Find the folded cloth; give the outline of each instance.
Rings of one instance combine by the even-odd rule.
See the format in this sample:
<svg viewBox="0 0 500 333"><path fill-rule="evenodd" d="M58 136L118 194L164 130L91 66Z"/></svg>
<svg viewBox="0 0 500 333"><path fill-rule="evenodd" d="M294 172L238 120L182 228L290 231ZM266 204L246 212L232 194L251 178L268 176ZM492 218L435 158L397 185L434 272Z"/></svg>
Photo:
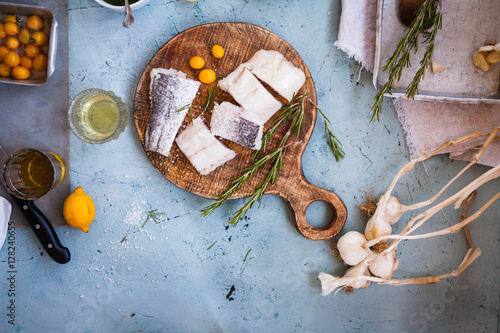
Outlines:
<svg viewBox="0 0 500 333"><path fill-rule="evenodd" d="M402 98L392 98L393 103L404 130L407 145L412 158L419 156L424 152L428 153L447 141L452 140L476 132L490 133L493 128L500 126L500 103L489 103L467 104L447 102L415 101ZM377 0L342 0L342 11L339 28L338 40L333 44L352 57L368 70L373 71L375 51L377 4ZM471 161L476 150L486 138L483 138L448 148L442 153L449 153L450 158ZM500 143L494 140L478 163L490 166L500 165Z"/></svg>
<svg viewBox="0 0 500 333"><path fill-rule="evenodd" d="M0 249L1 249L6 237L8 225L10 218L12 207L9 201L8 201L4 198L0 196Z"/></svg>

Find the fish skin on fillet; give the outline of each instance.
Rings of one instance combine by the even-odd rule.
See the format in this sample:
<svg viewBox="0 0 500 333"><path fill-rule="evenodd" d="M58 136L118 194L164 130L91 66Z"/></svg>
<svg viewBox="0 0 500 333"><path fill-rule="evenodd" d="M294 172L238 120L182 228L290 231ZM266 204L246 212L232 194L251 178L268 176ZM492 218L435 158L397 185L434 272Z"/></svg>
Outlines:
<svg viewBox="0 0 500 333"><path fill-rule="evenodd" d="M201 83L187 78L185 73L171 69L155 68L151 72L150 94L151 108L151 112L148 123L145 140L145 151L152 151L169 156L172 145L179 129L185 117L189 110L189 106L195 98ZM178 111L184 107L184 110Z"/></svg>
<svg viewBox="0 0 500 333"><path fill-rule="evenodd" d="M229 102L222 102L221 104L215 103L213 108L210 126L210 129L213 134L234 142L247 148L257 150L261 148L262 140L263 125L258 124L241 116L242 113L244 113L244 109Z"/></svg>

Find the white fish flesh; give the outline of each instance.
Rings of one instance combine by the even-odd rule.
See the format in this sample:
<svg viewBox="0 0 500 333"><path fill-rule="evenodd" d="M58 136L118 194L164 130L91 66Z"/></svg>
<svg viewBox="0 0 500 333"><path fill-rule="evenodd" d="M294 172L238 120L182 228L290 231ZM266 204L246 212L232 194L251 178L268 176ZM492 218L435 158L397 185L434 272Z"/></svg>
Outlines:
<svg viewBox="0 0 500 333"><path fill-rule="evenodd" d="M156 68L151 71L150 97L151 105L151 113L148 122L145 141L145 150L157 152L162 154L168 157L176 135L189 108L188 107L193 101L200 86L199 82L186 78L186 74L182 72L171 69Z"/></svg>
<svg viewBox="0 0 500 333"><path fill-rule="evenodd" d="M266 122L281 108L282 104L273 96L267 90L250 71L246 68L244 64L241 64L230 74L225 78L219 81L218 86L223 90L232 95L235 100L239 103L244 110L240 116L259 124L263 124Z"/></svg>
<svg viewBox="0 0 500 333"><path fill-rule="evenodd" d="M214 103L210 125L210 129L213 134L229 140L248 148L257 150L261 148L262 140L263 125L254 122L243 117L242 116L244 109L228 102L223 102L220 104Z"/></svg>
<svg viewBox="0 0 500 333"><path fill-rule="evenodd" d="M253 55L253 56L245 65L253 74L266 83L273 89L290 102L293 96L293 95L297 93L303 85L305 81L305 76L303 72L286 59L284 57L280 52L267 50L260 50Z"/></svg>
<svg viewBox="0 0 500 333"><path fill-rule="evenodd" d="M188 125L184 131L180 133L176 140L176 142L181 150L200 174L206 175L236 156L235 152L225 146L218 140L215 137L205 125L201 118L194 119L192 124Z"/></svg>

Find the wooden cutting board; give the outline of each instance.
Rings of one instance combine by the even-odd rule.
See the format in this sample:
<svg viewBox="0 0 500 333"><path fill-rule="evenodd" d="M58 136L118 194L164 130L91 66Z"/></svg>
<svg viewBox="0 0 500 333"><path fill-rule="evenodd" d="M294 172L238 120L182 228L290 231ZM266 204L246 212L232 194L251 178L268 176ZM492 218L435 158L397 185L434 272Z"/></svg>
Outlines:
<svg viewBox="0 0 500 333"><path fill-rule="evenodd" d="M134 119L141 143L144 147L148 119L150 114L149 88L150 82L150 73L153 68L172 68L186 73L188 78L196 79L200 70L194 70L189 65L189 59L194 56L200 56L206 60L205 68L214 69L220 76L225 76L232 72L238 65L249 60L254 53L261 49L280 51L290 61L305 73L306 81L299 94L307 93L312 102L316 103L316 94L312 77L306 65L295 49L287 42L273 33L261 27L247 23L224 22L200 25L180 33L167 42L153 57L147 66L138 84L134 101ZM283 160L283 167L278 176L276 183L266 189L266 194L278 195L287 201L294 212L298 231L305 237L312 240L331 239L340 232L346 221L347 211L343 202L335 193L313 185L306 180L303 173L301 158L313 131L317 113L312 103L306 102L306 110L305 123L299 138L294 137L288 142L299 142L287 148ZM252 164L254 151L227 140L221 142L237 153L236 157L206 176L200 175L174 143L169 157L154 152L146 151L147 156L160 173L175 185L192 193L208 198L216 196L231 186L231 180L240 174L242 170ZM306 211L308 206L315 201L324 201L330 204L334 212L332 221L324 228L313 228L306 220ZM252 193L257 185L261 183L268 173L268 165L230 199L246 197ZM198 116L206 99L209 85L201 84L199 95L193 102L193 118ZM209 45L213 39L226 50L223 58L217 59L212 56ZM276 146L287 130L288 126L280 126L268 147L268 151ZM221 91L217 95L215 102L227 101L237 104L229 94ZM209 126L212 106L203 116L206 125ZM264 131L271 127L274 118L267 122ZM189 123L191 117L187 116L181 129ZM273 93L285 105L287 101ZM209 86L217 86L215 81Z"/></svg>

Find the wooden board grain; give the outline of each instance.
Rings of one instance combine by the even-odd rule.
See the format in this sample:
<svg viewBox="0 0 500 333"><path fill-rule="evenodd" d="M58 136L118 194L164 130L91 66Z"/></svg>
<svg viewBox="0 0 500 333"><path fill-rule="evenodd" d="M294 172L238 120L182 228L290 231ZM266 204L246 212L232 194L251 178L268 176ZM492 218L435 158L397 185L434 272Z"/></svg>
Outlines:
<svg viewBox="0 0 500 333"><path fill-rule="evenodd" d="M312 77L305 63L295 49L287 42L273 33L261 27L247 23L226 22L200 25L184 31L167 42L153 57L144 71L137 88L134 103L134 119L141 143L144 147L146 130L150 111L149 91L150 73L153 68L172 68L186 73L189 78L196 79L200 70L194 70L189 65L189 59L194 56L200 56L206 60L205 68L214 69L221 77L229 74L240 64L249 60L254 53L261 49L274 50L280 52L297 67L305 73L306 81L299 94L307 93L312 102L316 104L316 94ZM289 141L298 143L287 148L283 160L283 167L275 184L267 189L266 193L278 195L288 201L294 211L299 232L307 238L315 240L332 238L339 233L345 223L347 212L341 199L334 193L310 184L303 176L301 158L313 131L316 119L316 110L309 101L306 105L305 123L298 139L294 137ZM231 186L231 180L252 163L254 151L227 140L221 140L224 144L237 153L236 157L206 176L199 174L182 153L175 142L168 157L154 152L146 151L147 156L159 172L173 184L192 193L208 198L216 196ZM324 228L314 228L306 222L305 213L309 204L318 200L329 202L335 212L332 222ZM261 173L257 173L242 189L233 195L231 199L245 197L252 193L257 185L263 181L270 167L266 167ZM209 85L201 84L199 95L193 102L193 118L198 116L206 99ZM225 56L219 60L213 57L208 46L213 39L225 49ZM280 126L268 149L274 148L287 130L287 126ZM217 95L215 102L227 101L237 104L229 94L221 91ZM202 115L205 122L209 127L211 108ZM189 123L191 117L187 116L180 131ZM271 125L275 115L265 126L264 133ZM286 101L277 94L273 93L284 105ZM216 86L217 81L210 85Z"/></svg>

